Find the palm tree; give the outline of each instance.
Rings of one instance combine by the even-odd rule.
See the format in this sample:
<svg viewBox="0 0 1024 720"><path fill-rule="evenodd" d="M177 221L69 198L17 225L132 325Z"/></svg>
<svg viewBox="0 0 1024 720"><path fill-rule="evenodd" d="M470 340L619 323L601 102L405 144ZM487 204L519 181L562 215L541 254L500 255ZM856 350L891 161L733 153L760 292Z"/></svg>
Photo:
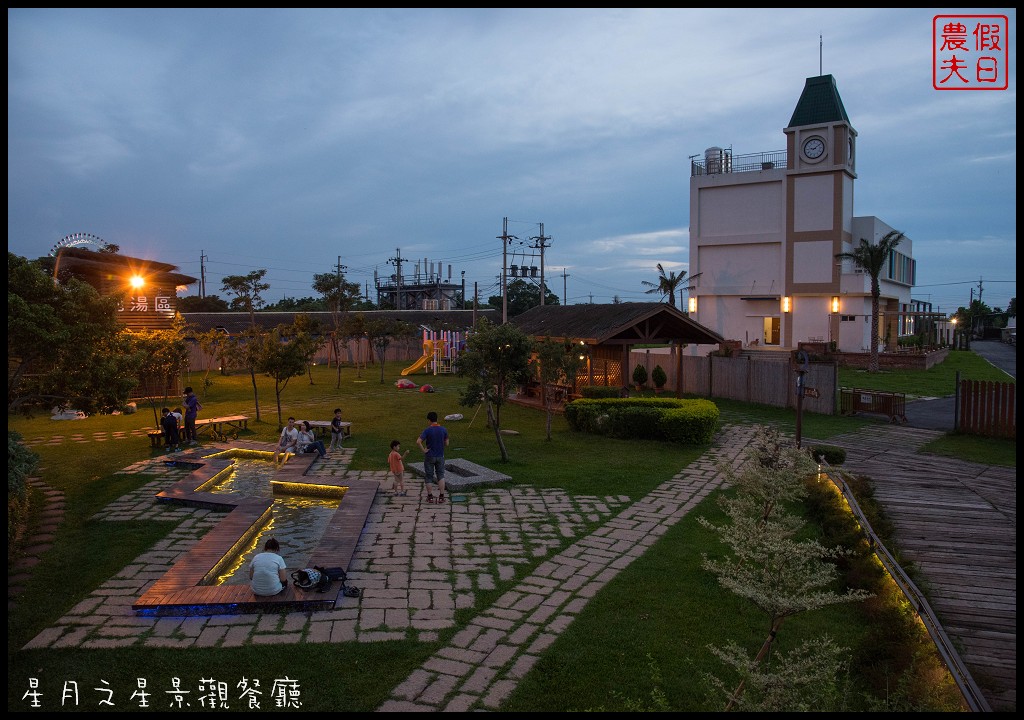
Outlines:
<svg viewBox="0 0 1024 720"><path fill-rule="evenodd" d="M852 260L856 266L864 270L871 278L872 313L871 320L871 342L868 372L878 372L879 307L880 289L879 278L888 261L889 256L905 237L902 232L893 230L882 237L875 245L862 237L859 245L851 252L836 253L835 258Z"/></svg>
<svg viewBox="0 0 1024 720"><path fill-rule="evenodd" d="M658 263L656 267L659 274L658 282L642 281L642 284L650 288L644 292L651 294L657 293L667 297L669 303L672 307L676 307L675 294L677 289L685 288L684 281L687 275L686 270L677 275L675 271L670 271L666 274L662 264ZM699 277L700 273L696 275L690 276L690 280Z"/></svg>

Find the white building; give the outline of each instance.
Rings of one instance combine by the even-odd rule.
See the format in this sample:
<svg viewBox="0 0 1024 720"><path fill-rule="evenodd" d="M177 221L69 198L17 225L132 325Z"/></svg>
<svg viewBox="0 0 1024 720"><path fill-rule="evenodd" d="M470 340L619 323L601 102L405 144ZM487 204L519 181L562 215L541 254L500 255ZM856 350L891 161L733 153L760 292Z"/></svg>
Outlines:
<svg viewBox="0 0 1024 720"><path fill-rule="evenodd" d="M862 238L874 243L893 228L875 216L854 217L857 133L851 124L831 74L808 78L788 126L784 130L786 149L735 157L730 149L708 148L703 159L691 161L690 204L690 314L696 321L727 339L741 341L744 347L794 349L801 341L835 341L839 351L860 352L870 348L871 279L849 261L837 262L835 254L851 251ZM911 309L911 290L917 273L910 239L905 236L880 277L880 342L894 349L898 335L913 332L912 316L900 316ZM698 355L710 348L693 348Z"/></svg>

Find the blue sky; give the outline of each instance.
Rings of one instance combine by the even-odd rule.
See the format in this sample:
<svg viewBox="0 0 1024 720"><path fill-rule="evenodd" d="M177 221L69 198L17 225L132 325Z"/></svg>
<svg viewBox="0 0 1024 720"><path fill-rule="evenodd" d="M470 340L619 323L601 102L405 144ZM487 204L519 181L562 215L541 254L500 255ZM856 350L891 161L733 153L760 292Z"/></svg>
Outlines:
<svg viewBox="0 0 1024 720"><path fill-rule="evenodd" d="M85 231L120 246L124 254L168 261L196 278L206 255L207 294L220 294L220 278L265 267L271 287L266 299L312 296L312 274L333 271L340 257L349 278L372 290L374 272L390 276L395 255L451 265L454 283L465 273L468 294L497 295L502 261L502 222L525 243L509 247L533 265L529 237L549 236L544 263L550 289L570 303L653 300L641 282L657 280L656 263L676 272L688 269L689 158L712 146L731 147L736 155L784 149L786 127L808 76L832 74L859 139L854 214L877 216L912 239L919 277L913 296L951 312L981 291L985 303L1003 308L1016 293L1016 10L994 9L731 10L700 9L8 10L8 250L27 257L43 256L64 236ZM932 86L932 19L937 14L1006 14L1009 18L1009 88L1004 91L935 91Z"/></svg>

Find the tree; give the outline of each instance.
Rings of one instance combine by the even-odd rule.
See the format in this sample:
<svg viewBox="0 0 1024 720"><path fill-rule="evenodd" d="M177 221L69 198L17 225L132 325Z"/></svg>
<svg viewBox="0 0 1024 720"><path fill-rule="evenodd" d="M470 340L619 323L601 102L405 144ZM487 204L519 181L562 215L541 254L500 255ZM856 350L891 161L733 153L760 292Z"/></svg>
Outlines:
<svg viewBox="0 0 1024 720"><path fill-rule="evenodd" d="M137 385L141 360L132 349L130 337L117 321L118 296L101 297L93 287L73 277L59 283L38 264L9 252L8 261L8 410L31 414L34 410L73 407L87 413L112 411L122 409Z"/></svg>
<svg viewBox="0 0 1024 720"><path fill-rule="evenodd" d="M364 327L370 343L376 355L380 368L380 383L384 384L386 351L393 340L413 337L416 333L416 328L409 323L398 319L385 317L366 320Z"/></svg>
<svg viewBox="0 0 1024 720"><path fill-rule="evenodd" d="M178 311L182 313L213 312L227 312L230 308L228 302L216 295L210 295L205 297L193 296L186 296L177 299Z"/></svg>
<svg viewBox="0 0 1024 720"><path fill-rule="evenodd" d="M284 298L275 303L265 305L263 310L267 312L321 312L327 310L327 306L322 298L308 297L302 298Z"/></svg>
<svg viewBox="0 0 1024 720"><path fill-rule="evenodd" d="M656 266L659 276L657 282L641 281L641 284L648 287L647 294L659 294L666 298L668 302L672 307L676 307L675 295L677 290L687 289L683 282L687 279L687 271L682 271L677 275L675 271L666 272L662 264L658 263ZM690 280L697 278L701 273L689 277Z"/></svg>
<svg viewBox="0 0 1024 720"><path fill-rule="evenodd" d="M161 405L167 405L167 388L171 385L172 379L181 374L189 364L189 353L185 335L185 324L180 318L176 318L171 328L164 330L144 330L131 332L131 338L136 352L142 359L140 374L143 378L159 380L162 390ZM154 418L154 424L159 428L160 422L156 405L157 398L150 393L149 399Z"/></svg>
<svg viewBox="0 0 1024 720"><path fill-rule="evenodd" d="M312 288L321 295L331 313L334 330L331 337L332 350L337 364L336 389L340 389L341 368L340 347L342 328L342 313L349 311L359 296L359 285L347 281L340 270L333 273L314 274Z"/></svg>
<svg viewBox="0 0 1024 720"><path fill-rule="evenodd" d="M718 651L718 655L743 672L739 686L729 696L727 711L739 702L747 678L766 660L784 621L793 615L834 604L866 599L871 594L861 590L850 590L841 594L832 590L838 574L834 560L848 554L841 548L826 548L813 539L799 540L793 539L804 525L803 519L786 511L786 504L804 496L804 479L816 473L816 466L807 453L783 443L776 429L761 427L738 472L728 465L723 468L728 481L738 489L735 496L723 496L719 501L730 521L717 527L704 518L698 518L701 525L718 532L732 556L721 559L703 558L703 567L713 573L723 587L751 602L768 617L767 637L751 663L745 652L740 659L735 646ZM828 642L822 644L822 653L827 651Z"/></svg>
<svg viewBox="0 0 1024 720"><path fill-rule="evenodd" d="M259 356L252 354L258 351L261 331L257 329L254 312L256 308L262 307L264 303L261 293L269 289L270 284L262 282L267 269L260 269L244 275L224 276L222 283L222 290L234 296L230 307L246 309L250 315L251 329L243 337L235 338L233 356L249 371L254 393L256 420L260 421L260 412L258 398L258 390L255 374Z"/></svg>
<svg viewBox="0 0 1024 720"><path fill-rule="evenodd" d="M543 340L536 341L533 346L533 357L530 364L541 385L542 399L546 413L545 439L551 441L551 426L554 413L551 400L551 394L548 390L549 384L575 385L576 375L582 361L580 355L580 345L572 339L556 341L546 336Z"/></svg>
<svg viewBox="0 0 1024 720"><path fill-rule="evenodd" d="M530 339L519 329L511 324L495 325L485 318L480 320L475 330L467 336L465 350L459 355L458 374L469 380L460 401L463 406L474 406L482 402L486 405L488 421L494 430L503 462L508 462L508 454L501 435L500 426L500 409L506 400L511 389L529 380L529 364L531 353Z"/></svg>
<svg viewBox="0 0 1024 720"><path fill-rule="evenodd" d="M263 279L267 272L266 268L250 272L246 275L237 275L225 276L222 281L222 291L231 294L233 298L230 303L230 308L246 310L250 314L251 326L256 327L254 311L265 304L261 294L270 288L269 283L264 283Z"/></svg>
<svg viewBox="0 0 1024 720"><path fill-rule="evenodd" d="M513 317L540 305L540 289L538 285L523 279L516 279L506 285L508 317ZM549 288L545 286L545 305L559 305L559 299ZM489 296L488 304L495 309L502 309L502 295Z"/></svg>
<svg viewBox="0 0 1024 720"><path fill-rule="evenodd" d="M261 418L257 384L255 374L261 363L263 345L267 333L260 329L253 327L238 335L228 336L224 354L231 366L244 369L249 373L254 393L254 398L256 421L260 422Z"/></svg>
<svg viewBox="0 0 1024 720"><path fill-rule="evenodd" d="M310 385L315 384L312 377L311 368L317 352L323 344L324 326L319 320L306 313L299 313L294 316L293 324L286 327L286 334L289 339L296 338L308 346L306 367Z"/></svg>
<svg viewBox="0 0 1024 720"><path fill-rule="evenodd" d="M275 381L275 392L279 428L283 427L281 401L281 396L292 378L304 374L317 348L317 342L310 334L300 329L295 325L283 325L268 333L262 333L252 342L253 350L252 355L258 371L269 374Z"/></svg>
<svg viewBox="0 0 1024 720"><path fill-rule="evenodd" d="M213 383L208 379L214 362L218 361L221 374L227 375L227 359L224 355L224 348L227 344L227 337L226 332L216 328L212 328L204 332L195 334L194 338L206 357L206 366L204 370L203 382L204 390L208 390Z"/></svg>
<svg viewBox="0 0 1024 720"><path fill-rule="evenodd" d="M868 372L879 372L878 346L879 334L880 275L887 265L889 256L905 237L902 232L894 230L886 234L875 244L871 244L867 239L861 238L859 244L853 251L837 253L835 258L852 260L857 267L863 270L870 276L871 282L872 311L871 318L871 342Z"/></svg>

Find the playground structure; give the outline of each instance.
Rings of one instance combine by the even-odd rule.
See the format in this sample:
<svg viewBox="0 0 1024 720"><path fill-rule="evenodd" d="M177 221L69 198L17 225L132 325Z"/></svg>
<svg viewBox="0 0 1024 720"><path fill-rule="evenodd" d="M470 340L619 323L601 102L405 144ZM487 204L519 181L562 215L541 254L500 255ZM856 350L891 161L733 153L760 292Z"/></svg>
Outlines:
<svg viewBox="0 0 1024 720"><path fill-rule="evenodd" d="M435 331L423 327L423 355L411 365L400 372L403 377L417 372L421 370L425 373L431 372L435 375L453 373L456 358L465 345L465 334L457 331Z"/></svg>

